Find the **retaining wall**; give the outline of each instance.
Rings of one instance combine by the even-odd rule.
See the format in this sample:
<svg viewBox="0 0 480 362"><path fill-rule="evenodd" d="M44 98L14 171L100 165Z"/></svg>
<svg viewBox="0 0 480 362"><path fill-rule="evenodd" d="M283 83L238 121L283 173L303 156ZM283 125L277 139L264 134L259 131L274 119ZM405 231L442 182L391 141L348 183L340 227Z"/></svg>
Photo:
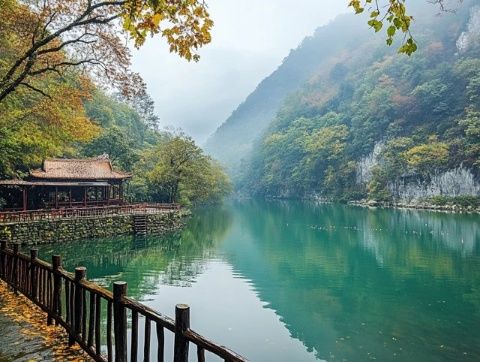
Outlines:
<svg viewBox="0 0 480 362"><path fill-rule="evenodd" d="M99 238L120 235L134 234L134 215L112 215L100 217L88 217L72 219L43 220L24 222L0 224L0 240L28 245L51 243L94 238ZM147 234L161 234L181 228L183 226L186 212L182 210L173 210L155 214L148 214L146 219L147 221Z"/></svg>

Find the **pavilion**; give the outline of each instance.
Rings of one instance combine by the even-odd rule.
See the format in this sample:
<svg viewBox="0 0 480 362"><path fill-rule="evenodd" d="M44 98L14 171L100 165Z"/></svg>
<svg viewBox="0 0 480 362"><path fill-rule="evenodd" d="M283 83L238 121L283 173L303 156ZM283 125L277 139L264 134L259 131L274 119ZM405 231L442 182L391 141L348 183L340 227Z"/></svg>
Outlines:
<svg viewBox="0 0 480 362"><path fill-rule="evenodd" d="M131 178L131 174L114 170L107 154L96 158L82 159L46 159L40 169L30 171L29 176L23 180L0 180L0 197L7 201L4 210L15 211L22 211L42 209L53 209L96 206L119 205L124 204L124 183Z"/></svg>

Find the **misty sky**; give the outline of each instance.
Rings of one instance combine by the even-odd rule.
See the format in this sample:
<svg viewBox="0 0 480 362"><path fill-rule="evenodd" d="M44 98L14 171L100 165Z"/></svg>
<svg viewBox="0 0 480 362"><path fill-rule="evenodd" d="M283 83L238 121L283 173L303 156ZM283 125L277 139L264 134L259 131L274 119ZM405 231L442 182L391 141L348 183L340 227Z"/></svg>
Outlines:
<svg viewBox="0 0 480 362"><path fill-rule="evenodd" d="M208 0L209 10L215 23L212 43L201 50L201 59L199 63L190 63L169 52L164 40L158 37L149 40L141 50L134 51L133 69L141 74L147 83L149 92L156 103L156 112L160 117L162 128L166 126L180 127L202 144L211 133L219 126L256 86L261 80L275 70L291 49L297 47L304 37L312 34L316 27L323 25L340 13L349 11L346 0Z"/></svg>

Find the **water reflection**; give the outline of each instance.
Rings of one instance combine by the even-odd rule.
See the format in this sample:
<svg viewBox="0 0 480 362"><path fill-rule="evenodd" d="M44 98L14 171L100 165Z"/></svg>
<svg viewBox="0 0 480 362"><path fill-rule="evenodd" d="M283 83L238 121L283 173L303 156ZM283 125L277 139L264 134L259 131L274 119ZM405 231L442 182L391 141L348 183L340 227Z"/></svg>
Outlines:
<svg viewBox="0 0 480 362"><path fill-rule="evenodd" d="M90 241L42 247L41 254L62 253L70 270L76 265L87 265L88 276L106 285L119 278L129 283L129 295L167 313L176 302L185 301L195 306L195 325L208 335L258 361L301 361L313 359L377 360L429 361L459 359L480 361L480 224L478 215L459 215L403 210L371 210L349 207L289 202L250 202L232 203L228 207L197 210L185 230L167 237L142 239L118 238L114 240ZM212 311L224 313L217 320L211 321ZM252 331L252 320L257 322Z"/></svg>
<svg viewBox="0 0 480 362"><path fill-rule="evenodd" d="M283 205L252 203L235 205L236 235L232 235L226 249L237 272L252 281L261 298L282 317L293 337L300 339L309 350L314 350L319 358L331 359L366 360L374 357L381 360L399 359L425 361L443 359L461 359L480 360L480 318L480 288L479 227L477 215L454 215L413 211L371 210L335 206L288 203Z"/></svg>
<svg viewBox="0 0 480 362"><path fill-rule="evenodd" d="M131 236L58 244L45 245L40 247L40 257L46 259L55 254L62 254L64 267L68 270L72 270L77 266L86 266L88 278L108 287L116 280L122 280L127 282L129 286L129 295L139 300L143 299L145 295L154 293L158 285L170 285L188 287L204 269L205 264L215 255L218 244L228 231L232 221L231 213L225 208L199 210L189 221L186 229L162 237L154 236L139 238Z"/></svg>

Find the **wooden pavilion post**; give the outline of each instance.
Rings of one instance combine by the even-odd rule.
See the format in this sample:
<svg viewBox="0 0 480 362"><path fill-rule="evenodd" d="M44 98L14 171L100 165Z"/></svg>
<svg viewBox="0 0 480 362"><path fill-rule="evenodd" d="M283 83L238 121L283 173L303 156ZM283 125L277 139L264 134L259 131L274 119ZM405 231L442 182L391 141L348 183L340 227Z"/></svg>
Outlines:
<svg viewBox="0 0 480 362"><path fill-rule="evenodd" d="M55 189L55 209L58 209L58 186L56 186Z"/></svg>
<svg viewBox="0 0 480 362"><path fill-rule="evenodd" d="M119 196L120 204L123 204L123 196L124 198L123 191L123 183L121 180L119 187Z"/></svg>
<svg viewBox="0 0 480 362"><path fill-rule="evenodd" d="M87 205L87 193L88 187L86 186L84 186L84 195L83 202L85 208Z"/></svg>
<svg viewBox="0 0 480 362"><path fill-rule="evenodd" d="M69 187L69 203L71 209L72 207L72 187Z"/></svg>
<svg viewBox="0 0 480 362"><path fill-rule="evenodd" d="M25 185L22 189L22 203L23 211L27 211L27 207L28 203L27 196L28 198L27 189Z"/></svg>
<svg viewBox="0 0 480 362"><path fill-rule="evenodd" d="M107 205L111 204L110 203L110 190L111 186L109 185L110 186L105 186L105 198L107 202Z"/></svg>

